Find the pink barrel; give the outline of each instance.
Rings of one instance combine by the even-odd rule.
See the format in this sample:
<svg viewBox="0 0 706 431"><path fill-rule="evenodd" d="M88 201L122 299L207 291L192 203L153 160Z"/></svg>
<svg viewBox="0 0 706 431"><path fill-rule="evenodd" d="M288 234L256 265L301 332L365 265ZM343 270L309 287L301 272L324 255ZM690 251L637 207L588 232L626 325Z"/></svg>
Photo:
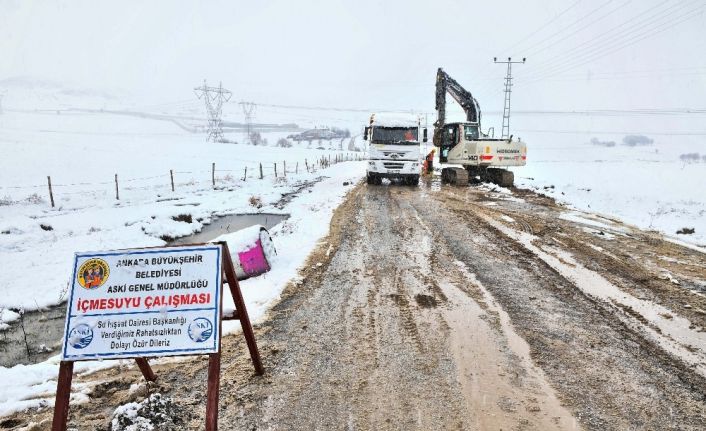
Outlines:
<svg viewBox="0 0 706 431"><path fill-rule="evenodd" d="M276 254L276 252L269 233L266 228L260 225L255 225L228 235L228 243L232 255L237 255L237 259L233 256L234 264L236 275L239 280L243 280L263 274L271 269L270 263Z"/></svg>

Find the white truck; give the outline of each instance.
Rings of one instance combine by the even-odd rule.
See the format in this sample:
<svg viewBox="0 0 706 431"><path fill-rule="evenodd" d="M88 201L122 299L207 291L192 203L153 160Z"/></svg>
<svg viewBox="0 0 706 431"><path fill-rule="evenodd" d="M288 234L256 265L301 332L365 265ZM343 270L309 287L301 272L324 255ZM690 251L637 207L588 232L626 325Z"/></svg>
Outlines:
<svg viewBox="0 0 706 431"><path fill-rule="evenodd" d="M371 114L369 126L365 127L363 139L369 141L368 150L367 184L374 185L381 185L383 177L391 180L400 179L405 185L418 185L421 172L421 156L420 131L422 136L421 142L427 142L427 128L420 128L420 119L416 116L407 116L384 114Z"/></svg>

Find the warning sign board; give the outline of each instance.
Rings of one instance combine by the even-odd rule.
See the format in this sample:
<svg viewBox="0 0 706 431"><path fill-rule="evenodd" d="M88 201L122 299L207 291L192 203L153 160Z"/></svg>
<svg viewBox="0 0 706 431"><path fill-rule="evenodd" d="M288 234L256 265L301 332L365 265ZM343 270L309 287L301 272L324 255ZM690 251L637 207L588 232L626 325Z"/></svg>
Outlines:
<svg viewBox="0 0 706 431"><path fill-rule="evenodd" d="M68 303L62 358L70 361L104 358L131 358L215 353L219 350L220 310L222 274L222 245L209 245L76 253Z"/></svg>

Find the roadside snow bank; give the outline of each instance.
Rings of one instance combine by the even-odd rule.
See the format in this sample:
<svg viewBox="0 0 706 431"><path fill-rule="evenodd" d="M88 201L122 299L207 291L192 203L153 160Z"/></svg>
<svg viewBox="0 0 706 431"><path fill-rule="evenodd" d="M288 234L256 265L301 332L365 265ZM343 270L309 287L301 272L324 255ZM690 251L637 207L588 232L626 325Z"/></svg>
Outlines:
<svg viewBox="0 0 706 431"><path fill-rule="evenodd" d="M322 238L328 234L330 221L334 211L344 199L346 194L364 173L365 165L361 162L355 162L355 169L333 170L329 173L330 177L320 182L307 192L303 192L284 209L291 215L288 219L269 230L278 254L273 258L271 271L260 276L246 280L240 283L247 305L250 318L254 323L262 320L267 309L280 298L280 294L288 282L294 278L310 253ZM224 334L241 329L238 321L225 321L223 326ZM224 312L232 311L235 307L229 295L224 295ZM228 239L228 234L219 239ZM349 186L341 186L345 181Z"/></svg>

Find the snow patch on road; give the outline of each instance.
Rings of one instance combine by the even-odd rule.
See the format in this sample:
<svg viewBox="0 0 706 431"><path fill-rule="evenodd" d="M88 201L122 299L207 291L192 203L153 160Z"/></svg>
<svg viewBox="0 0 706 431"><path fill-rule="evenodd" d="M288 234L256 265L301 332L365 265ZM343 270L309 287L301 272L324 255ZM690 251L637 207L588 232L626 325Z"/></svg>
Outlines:
<svg viewBox="0 0 706 431"><path fill-rule="evenodd" d="M510 223L514 223L515 221L514 219L506 215L501 215L500 218L505 221Z"/></svg>
<svg viewBox="0 0 706 431"><path fill-rule="evenodd" d="M615 230L622 231L622 229L618 226L613 225L609 225L603 222L597 220L592 216L588 214L575 211L570 211L568 212L562 212L559 216L560 219L573 222L578 224L585 225L604 230L617 231Z"/></svg>

